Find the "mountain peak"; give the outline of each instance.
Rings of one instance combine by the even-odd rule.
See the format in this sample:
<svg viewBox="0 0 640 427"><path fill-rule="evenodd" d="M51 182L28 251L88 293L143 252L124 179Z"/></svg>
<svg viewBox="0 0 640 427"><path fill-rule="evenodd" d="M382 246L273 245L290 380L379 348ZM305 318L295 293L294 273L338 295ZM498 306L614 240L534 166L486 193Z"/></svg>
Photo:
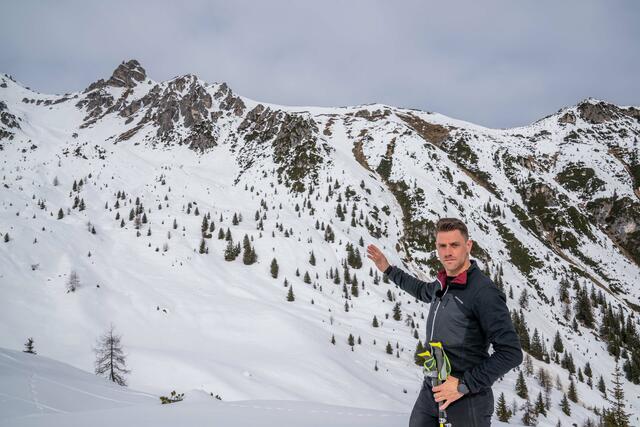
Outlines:
<svg viewBox="0 0 640 427"><path fill-rule="evenodd" d="M146 71L137 60L133 59L126 62L123 61L114 71L107 83L109 85L119 87L132 87L146 78Z"/></svg>
<svg viewBox="0 0 640 427"><path fill-rule="evenodd" d="M147 76L145 70L136 59L132 59L127 61L123 61L113 72L110 78L106 81L103 79L98 80L87 87L84 92L85 93L89 92L95 89L100 89L106 86L131 88L136 86L140 82L144 81Z"/></svg>

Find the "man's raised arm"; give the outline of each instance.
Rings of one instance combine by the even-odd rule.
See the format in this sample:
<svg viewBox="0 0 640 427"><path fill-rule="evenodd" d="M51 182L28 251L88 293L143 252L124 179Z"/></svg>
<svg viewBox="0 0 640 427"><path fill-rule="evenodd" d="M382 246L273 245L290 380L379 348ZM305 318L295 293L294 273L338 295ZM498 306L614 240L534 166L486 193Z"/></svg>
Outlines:
<svg viewBox="0 0 640 427"><path fill-rule="evenodd" d="M391 266L382 252L375 245L371 244L367 248L367 257L373 261L378 269L389 277L396 285L416 298L422 301L429 303L433 300L436 291L442 288L436 283L428 283L418 279L397 267Z"/></svg>

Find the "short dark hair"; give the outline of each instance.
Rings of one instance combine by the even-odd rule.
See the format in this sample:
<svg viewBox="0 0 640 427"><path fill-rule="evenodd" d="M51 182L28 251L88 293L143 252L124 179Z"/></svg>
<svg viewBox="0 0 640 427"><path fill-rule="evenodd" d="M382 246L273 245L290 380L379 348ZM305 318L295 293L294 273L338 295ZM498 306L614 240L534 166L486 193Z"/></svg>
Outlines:
<svg viewBox="0 0 640 427"><path fill-rule="evenodd" d="M446 232L450 231L459 230L465 239L468 240L469 236L468 230L466 225L460 220L456 218L441 218L436 225L436 234L439 232Z"/></svg>

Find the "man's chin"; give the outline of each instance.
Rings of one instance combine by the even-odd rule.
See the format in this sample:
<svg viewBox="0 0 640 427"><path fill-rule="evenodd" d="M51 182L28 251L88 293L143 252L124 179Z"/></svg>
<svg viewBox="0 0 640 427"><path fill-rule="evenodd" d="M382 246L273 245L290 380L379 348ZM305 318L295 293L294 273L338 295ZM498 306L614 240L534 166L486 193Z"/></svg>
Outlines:
<svg viewBox="0 0 640 427"><path fill-rule="evenodd" d="M459 271L463 265L464 264L460 264L453 261L445 261L443 264L444 268L448 275L452 275L449 273L454 273Z"/></svg>

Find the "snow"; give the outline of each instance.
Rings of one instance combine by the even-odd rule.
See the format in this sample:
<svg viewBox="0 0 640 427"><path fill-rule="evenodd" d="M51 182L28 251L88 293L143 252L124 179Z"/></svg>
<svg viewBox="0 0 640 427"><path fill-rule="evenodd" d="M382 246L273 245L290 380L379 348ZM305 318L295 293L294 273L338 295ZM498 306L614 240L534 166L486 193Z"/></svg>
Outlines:
<svg viewBox="0 0 640 427"><path fill-rule="evenodd" d="M473 181L444 152L420 138L396 115L410 111L379 105L334 108L268 107L285 111L302 111L318 123L320 141L330 146L311 200L315 215L302 205L306 195L294 196L278 183L269 149L239 142L234 149L233 133L242 118L223 117L217 130L219 145L200 155L183 146L152 148L145 137L156 133L152 125L144 128L129 141L112 144L116 137L136 124L110 113L88 128L79 129L86 112L74 107L83 95L49 106L22 103L22 98L54 99L58 97L37 94L1 76L8 86L0 95L11 113L22 119L13 141L0 140L0 233L10 233L11 242L0 242L0 346L8 348L0 353L0 417L0 425L99 425L113 419L139 426L148 415L154 424L198 424L217 417L231 425L360 425L405 425L420 387L421 371L412 361L416 341L409 326L384 317L392 310L386 291L394 292L406 315L414 315L423 343L427 307L390 284L374 285L367 272L372 268L357 240L378 245L393 264L402 266L406 254L394 250L403 231L402 209L377 175L363 168L353 157L353 146L363 128L369 131L362 150L374 171L392 138L397 138L391 177L422 189L426 198L414 217L433 220L442 215L457 216L468 221L472 236L503 269L516 297L508 302L510 309L519 309L518 298L525 287L531 295L530 308L525 311L530 329L538 328L549 347L556 330L560 331L579 368L591 361L595 380L602 374L608 379L615 365L604 344L584 327L576 334L559 314L559 305L545 304L530 284L535 279L547 297L557 296L558 282L545 267L527 277L511 264L504 244L481 208L490 200L506 213L503 221L531 253L561 272L570 266L522 226L508 207L522 203L503 171L493 164L493 154L506 152L538 158L558 153L558 163L538 176L579 204L579 197L554 183L554 177L569 162L584 161L607 184L599 195L634 195L628 177L621 176L621 165L612 162L605 145L587 136L587 143L565 144L562 138L570 131L557 123L558 114L523 128L503 130L489 129L435 113L410 112L432 123L451 126L453 135L472 134L468 143L479 158L479 169L490 172L492 181L504 192L504 202ZM619 278L625 295L606 294L607 301L640 303L640 268L626 258L604 233L594 229L596 243L582 238L580 248L611 276ZM112 322L123 338L132 389L115 387L93 376L93 345ZM354 272L366 285L347 314L340 286L324 276L330 268L340 267L347 240L360 249L364 267ZM572 419L559 412L562 391L553 389L551 414L537 425L554 426L558 419L565 425L595 416L586 408L606 405L599 392L577 382L580 404L572 405ZM358 210L388 234L376 240L362 227L350 228L352 200L343 202L348 211L344 223L335 217L335 196L325 203L325 195L337 179L343 196L348 185L358 196ZM228 263L221 257L227 241L217 239L218 229L231 229L235 243L250 235L260 261L246 267L240 258ZM128 214L138 196L150 218L137 238ZM205 254L198 254L202 216L209 211L216 227ZM68 210L72 182L81 178L87 181L78 195L86 201L86 211ZM515 371L494 385L495 400L503 391L509 404L514 398ZM391 109L390 118L373 122L344 115L364 109L371 111ZM173 389L186 392L185 402L160 406L157 397ZM626 382L626 397L637 422L640 388ZM462 198L446 178L446 168L473 191L473 196ZM66 293L65 283L72 270L78 272L82 286L74 293ZM327 243L314 221L330 224L336 235L335 243ZM534 368L544 367L568 385L567 371L534 360ZM16 352L30 336L34 338L38 357ZM267 216L261 238L253 217L257 209ZM242 175L238 157L242 151L255 162ZM131 99L139 99L157 83L137 85ZM281 269L277 280L269 276L269 265L275 256ZM292 284L297 301L286 303L285 278ZM426 280L430 275L413 262L405 267ZM534 143L526 139L545 129L553 136ZM540 388L534 378L527 378L530 396L535 399ZM346 343L349 333L363 340L352 352ZM384 352L387 341L400 346L399 357ZM115 193L124 190L127 196L115 210ZM185 213L189 201L199 208L200 216ZM276 229L276 223L294 231L289 239ZM241 212L244 221L233 227L230 217ZM308 270L316 287L301 282ZM374 314L383 323L379 329L370 327ZM332 116L331 137L321 133ZM312 249L316 255L316 267L307 263ZM123 229L115 218L116 210L127 224ZM87 232L87 221L95 226L97 235ZM38 199L47 201L44 211L35 205ZM258 103L243 98L249 111ZM221 394L223 402L211 399L208 393ZM619 143L630 148L631 138L622 138ZM87 159L72 155L78 146ZM57 220L58 208L64 209L65 219ZM99 158L97 149L105 149L105 160ZM205 87L213 95L218 87ZM596 278L599 274L583 265Z"/></svg>
<svg viewBox="0 0 640 427"><path fill-rule="evenodd" d="M219 400L201 391L194 390L186 393L183 401L165 405L160 404L159 397L116 385L104 379L48 358L0 348L0 376L2 383L0 394L0 425L20 427L55 426L128 426L153 425L158 427L169 426L199 426L207 424L226 426L274 426L293 425L303 427L338 426L406 426L408 414L399 412L382 411L299 401L255 400L228 402Z"/></svg>

